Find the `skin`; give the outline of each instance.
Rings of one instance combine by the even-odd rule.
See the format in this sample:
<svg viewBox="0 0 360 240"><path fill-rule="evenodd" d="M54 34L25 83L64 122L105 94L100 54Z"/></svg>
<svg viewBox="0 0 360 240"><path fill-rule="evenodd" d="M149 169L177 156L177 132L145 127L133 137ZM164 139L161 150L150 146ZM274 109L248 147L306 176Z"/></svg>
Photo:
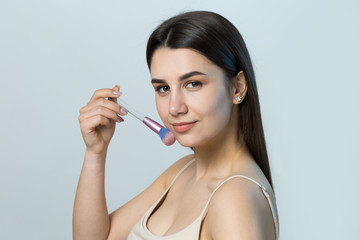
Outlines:
<svg viewBox="0 0 360 240"><path fill-rule="evenodd" d="M73 220L73 239L125 239L132 228L149 208L162 194L182 167L195 157L197 161L188 167L175 182L164 201L148 220L147 227L154 235L165 236L178 232L193 222L200 214L214 189L229 176L236 174L243 174L263 184L268 190L274 203L274 196L265 177L253 159L242 139L237 137L237 107L236 96L246 96L246 79L241 71L233 80L230 88L226 83L227 80L223 71L201 54L189 49L177 49L159 48L153 55L151 69L152 83L156 92L156 103L159 114L167 128L173 132L179 143L186 147L193 147L194 155L186 156L173 164L144 191L109 215L107 210L104 187L105 163L107 149L115 128L115 123L124 121L119 115L124 115L115 99L120 96L118 88L97 90L91 100L80 112L79 121L86 148L84 163L80 177L74 205ZM243 179L235 178L224 184L212 198L200 232L200 239L275 239L274 226L270 209L266 200L255 184ZM179 123L191 123L191 129L186 126L175 126Z"/></svg>
<svg viewBox="0 0 360 240"><path fill-rule="evenodd" d="M213 144L216 144L216 138L220 131L228 124L232 110L232 97L228 88L225 84L225 75L221 69L207 60L199 54L193 51L185 49L177 50L171 50L164 48L156 51L153 57L151 67L152 84L156 92L156 104L158 112L162 120L168 129L173 132L178 142L182 145L186 147L206 148L210 146L208 142L213 140ZM176 126L173 124L192 123L196 124L189 131L181 132L176 131Z"/></svg>
<svg viewBox="0 0 360 240"><path fill-rule="evenodd" d="M197 52L189 49L175 49L161 48L154 53L151 66L151 73L153 85L156 92L156 103L158 112L166 127L173 132L180 145L193 148L196 164L185 171L173 186L173 192L170 192L162 205L148 221L148 228L159 235L167 235L175 233L192 223L200 214L213 189L230 175L241 174L252 177L260 182L265 182L269 189L269 186L264 176L252 157L242 140L237 137L238 127L237 111L239 103L234 100L237 96L244 96L247 90L246 81L241 71L234 80L230 90L226 83L227 79L222 69ZM269 239L273 230L273 222L265 199L255 185L242 179L234 179L224 185L217 193L212 200L205 219L200 239L237 239L242 236L246 239ZM179 122L196 122L192 128L184 132L177 132L173 124ZM192 71L198 73L191 76Z"/></svg>

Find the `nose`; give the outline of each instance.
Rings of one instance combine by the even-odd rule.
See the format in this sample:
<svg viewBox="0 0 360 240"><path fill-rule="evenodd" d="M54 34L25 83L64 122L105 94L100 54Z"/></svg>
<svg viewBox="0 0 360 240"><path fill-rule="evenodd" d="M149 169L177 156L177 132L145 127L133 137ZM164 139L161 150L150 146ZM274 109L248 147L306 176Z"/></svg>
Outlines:
<svg viewBox="0 0 360 240"><path fill-rule="evenodd" d="M186 104L184 100L184 98L180 92L171 92L170 98L169 109L169 114L175 117L179 115L187 113L188 109Z"/></svg>

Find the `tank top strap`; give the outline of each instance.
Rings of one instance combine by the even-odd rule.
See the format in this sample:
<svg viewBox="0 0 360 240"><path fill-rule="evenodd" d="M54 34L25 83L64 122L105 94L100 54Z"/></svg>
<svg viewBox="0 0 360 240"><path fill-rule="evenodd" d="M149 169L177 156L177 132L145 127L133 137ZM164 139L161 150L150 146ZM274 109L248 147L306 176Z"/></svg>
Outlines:
<svg viewBox="0 0 360 240"><path fill-rule="evenodd" d="M195 160L196 159L192 159L181 168L177 173L169 185L166 189L162 194L154 203L148 210L148 216L144 215L143 217L148 218L156 207L161 201L169 191L172 186L176 180L186 168L192 164ZM148 220L144 221L147 222L147 221Z"/></svg>
<svg viewBox="0 0 360 240"><path fill-rule="evenodd" d="M176 180L186 168L190 166L195 160L195 158L191 160L182 167L178 173L177 173L168 187L167 190L169 190L172 185L173 185Z"/></svg>
<svg viewBox="0 0 360 240"><path fill-rule="evenodd" d="M278 221L274 206L266 189L265 186L262 185L253 179L249 177L242 175L232 175L219 184L212 193L209 198L200 216L201 221L204 218L207 211L208 205L209 205L212 198L216 191L224 184L228 181L234 178L238 178L237 177L246 179L256 184L262 192L264 196L265 196L271 210L274 223L275 227L276 238L274 239L278 239L279 234L279 230Z"/></svg>

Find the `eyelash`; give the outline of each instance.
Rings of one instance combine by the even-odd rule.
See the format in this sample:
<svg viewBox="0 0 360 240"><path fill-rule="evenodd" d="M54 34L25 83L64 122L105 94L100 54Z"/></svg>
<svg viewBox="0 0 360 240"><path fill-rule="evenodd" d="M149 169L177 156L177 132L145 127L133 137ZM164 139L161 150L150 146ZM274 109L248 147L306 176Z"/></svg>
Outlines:
<svg viewBox="0 0 360 240"><path fill-rule="evenodd" d="M160 85L155 88L156 92L160 94L164 94L169 91L170 87L167 85ZM186 82L185 87L189 87L187 86L192 85L190 88L202 87L202 83L198 81L191 81L187 83ZM167 90L164 90L164 88L167 88Z"/></svg>
<svg viewBox="0 0 360 240"><path fill-rule="evenodd" d="M185 85L187 86L191 84L191 85L196 84L196 86L192 86L191 88L194 88L198 86L201 87L202 85L202 83L198 81L193 81L189 82Z"/></svg>
<svg viewBox="0 0 360 240"><path fill-rule="evenodd" d="M163 85L161 86L156 87L156 92L160 93L159 94L167 92L165 91L167 90L163 91L160 90L166 87L169 88L169 86L165 85Z"/></svg>

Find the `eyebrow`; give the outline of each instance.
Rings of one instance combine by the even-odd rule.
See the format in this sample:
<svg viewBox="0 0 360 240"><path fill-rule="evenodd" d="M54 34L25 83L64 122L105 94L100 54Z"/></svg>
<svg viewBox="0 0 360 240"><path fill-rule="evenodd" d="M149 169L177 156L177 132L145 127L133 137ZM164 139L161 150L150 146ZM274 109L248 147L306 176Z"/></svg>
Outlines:
<svg viewBox="0 0 360 240"><path fill-rule="evenodd" d="M181 76L180 76L179 80L182 81L193 76L200 75L205 75L207 74L197 71L193 71L188 73L187 73ZM153 78L151 81L152 84L159 83L165 83L166 81L162 79Z"/></svg>

